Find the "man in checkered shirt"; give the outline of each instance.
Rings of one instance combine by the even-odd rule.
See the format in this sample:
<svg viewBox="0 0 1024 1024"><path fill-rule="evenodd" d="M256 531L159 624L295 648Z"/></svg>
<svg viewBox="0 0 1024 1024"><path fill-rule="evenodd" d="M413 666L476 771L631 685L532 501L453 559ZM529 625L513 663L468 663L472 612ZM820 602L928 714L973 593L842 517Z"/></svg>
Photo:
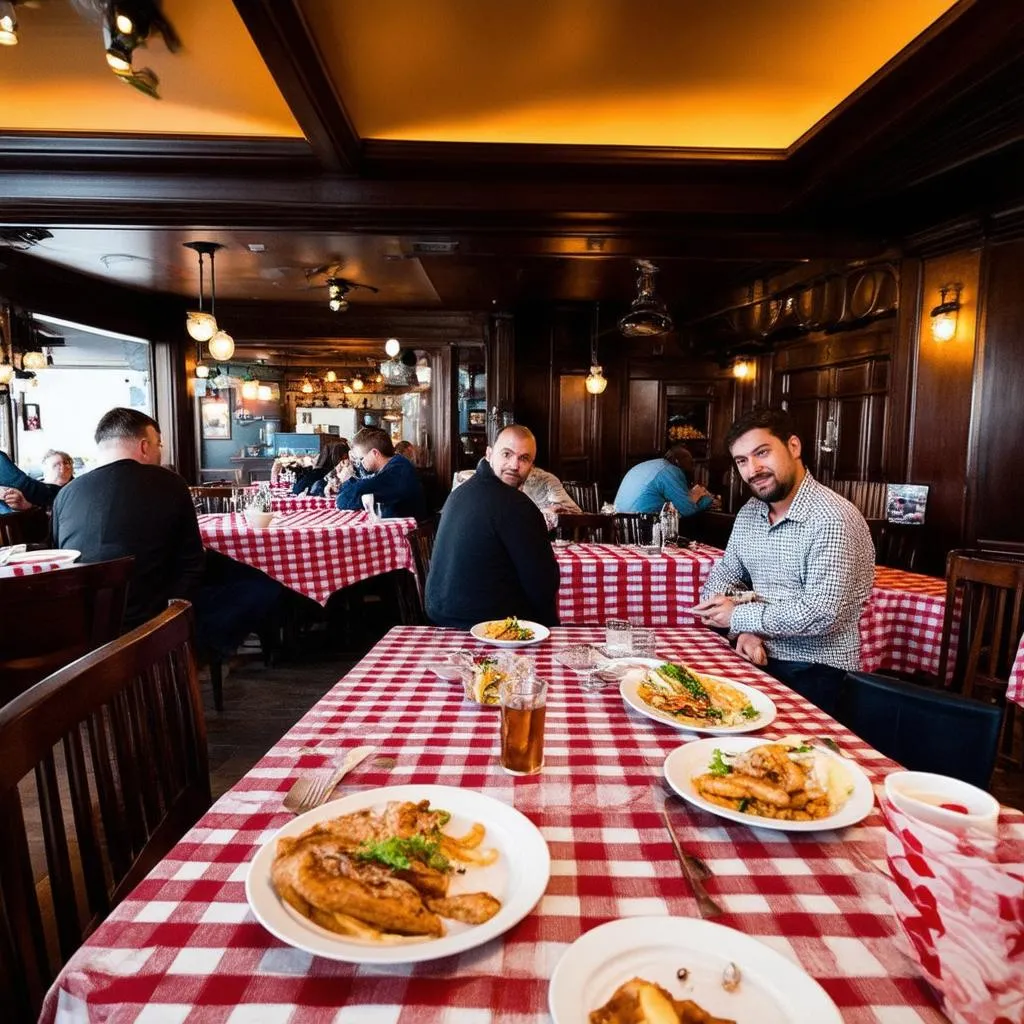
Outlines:
<svg viewBox="0 0 1024 1024"><path fill-rule="evenodd" d="M844 672L860 667L859 618L873 584L874 549L866 522L854 505L815 480L801 461L801 442L787 413L780 410L755 409L736 420L725 439L735 465L754 496L738 513L724 556L713 568L702 590L702 603L695 609L708 625L728 628L735 637L737 651L827 711L833 713Z"/></svg>

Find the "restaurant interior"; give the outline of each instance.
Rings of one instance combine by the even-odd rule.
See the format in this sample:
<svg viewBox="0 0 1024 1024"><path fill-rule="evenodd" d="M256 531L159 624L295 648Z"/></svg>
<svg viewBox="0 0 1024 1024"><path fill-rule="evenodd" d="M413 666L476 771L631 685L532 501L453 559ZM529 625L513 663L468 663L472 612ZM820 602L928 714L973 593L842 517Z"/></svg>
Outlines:
<svg viewBox="0 0 1024 1024"><path fill-rule="evenodd" d="M69 452L77 478L97 465L94 426L115 405L143 411L160 423L163 461L192 487L204 543L279 579L290 596L272 642L253 634L232 658L197 650L180 608L146 642L177 670L147 667L95 592L76 614L111 634L56 656L54 596L13 589L73 570L0 577L0 673L3 677L0 737L21 752L0 780L0 820L27 838L0 853L0 988L17 1020L316 1020L453 1024L693 1019L677 1006L684 990L725 1019L749 1021L773 967L741 944L725 960L750 965L749 1005L679 980L672 1017L593 1016L615 988L580 941L614 921L715 917L799 973L773 1020L892 1023L1024 1020L1024 935L997 952L1010 980L977 965L969 998L947 982L967 955L923 936L882 790L889 771L918 767L910 753L823 712L728 649L688 613L750 494L724 442L732 422L760 405L788 410L813 477L855 505L870 526L877 567L861 666L958 704L956 726L920 718L925 770L945 774L973 741L972 707L988 715L990 764L976 787L1000 801L1000 850L976 836L970 854L1014 888L1005 898L1024 909L1024 534L1017 516L1024 503L1024 5L971 0L858 0L780 5L551 0L124 0L0 0L0 452L37 478L49 451ZM579 709L577 672L542 642L531 652L550 685L544 771L521 780L501 773L497 719L432 671L441 654L486 647L427 624L423 595L436 519L460 471L473 471L505 425L530 427L538 465L564 481L584 513L550 524L563 586L551 642L596 645L615 616L657 634L657 653L770 692L777 736L824 733L876 789L861 818L831 833L767 833L672 796L658 781L694 737L637 717L606 689ZM486 820L509 852L525 827L474 801L484 793L530 819L552 868L529 903L513 870L499 885L525 909L477 943L453 925L441 953L351 950L251 881L273 832L293 820L279 803L298 777L338 767L356 742L376 750L335 794L460 787L462 824ZM243 540L242 500L366 426L411 443L431 522L376 523L375 555L358 570L333 505L273 504L279 537L289 516L322 516L323 535L282 569ZM625 473L679 441L692 453L694 482L721 499L679 526L694 583L677 567L633 607L589 604L592 581L585 551L626 540L609 512ZM44 514L0 515L0 544L49 551ZM55 679L78 667L108 703L86 707L83 689L57 713ZM77 746L109 722L113 776ZM37 717L63 723L46 756L29 751ZM95 813L107 838L83 839L81 819ZM120 793L128 767L147 777L137 794ZM137 799L145 827L118 829ZM930 878L951 878L934 850ZM709 949L696 931L677 948ZM116 695L115 676L144 688ZM48 654L26 668L31 642ZM636 554L644 573L662 556Z"/></svg>

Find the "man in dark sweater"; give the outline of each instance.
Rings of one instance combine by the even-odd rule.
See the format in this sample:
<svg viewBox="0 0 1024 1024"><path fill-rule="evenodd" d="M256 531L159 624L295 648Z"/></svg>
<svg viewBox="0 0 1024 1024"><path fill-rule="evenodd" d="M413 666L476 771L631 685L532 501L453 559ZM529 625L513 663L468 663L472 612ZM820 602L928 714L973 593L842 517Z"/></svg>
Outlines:
<svg viewBox="0 0 1024 1024"><path fill-rule="evenodd" d="M388 433L380 428L364 427L354 435L349 452L349 466L342 471L342 482L335 505L340 509L362 510L362 495L372 494L374 503L380 505L383 518L412 517L421 520L425 515L425 504L422 486L415 468L409 460L396 454ZM356 466L360 466L365 476L355 477Z"/></svg>
<svg viewBox="0 0 1024 1024"><path fill-rule="evenodd" d="M135 627L166 608L169 598L186 598L194 603L199 645L227 655L270 613L281 591L281 586L259 571L213 553L208 566L189 489L182 477L160 466L162 442L157 421L135 409L117 408L102 416L95 433L100 465L64 486L54 503L53 534L58 547L78 549L83 562L97 562L131 555L136 559L128 591L124 628Z"/></svg>
<svg viewBox="0 0 1024 1024"><path fill-rule="evenodd" d="M505 428L479 464L474 476L451 494L444 507L433 550L426 588L427 619L437 625L466 628L483 621L515 616L548 625L558 625L556 598L560 575L541 511L521 490L536 458L536 440L529 429L519 425Z"/></svg>

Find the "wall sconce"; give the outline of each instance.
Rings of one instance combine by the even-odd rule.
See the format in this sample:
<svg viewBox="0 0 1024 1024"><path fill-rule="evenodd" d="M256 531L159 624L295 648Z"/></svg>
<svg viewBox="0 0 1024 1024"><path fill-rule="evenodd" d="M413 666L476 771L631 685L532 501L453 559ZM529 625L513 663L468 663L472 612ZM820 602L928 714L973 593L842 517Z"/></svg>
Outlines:
<svg viewBox="0 0 1024 1024"><path fill-rule="evenodd" d="M960 297L962 290L962 285L958 283L950 283L941 287L940 292L941 302L930 311L932 337L939 342L944 342L952 340L956 334L959 311L961 307Z"/></svg>
<svg viewBox="0 0 1024 1024"><path fill-rule="evenodd" d="M750 380L754 378L755 374L755 365L753 361L743 360L737 360L734 364L732 370L733 376L738 380Z"/></svg>
<svg viewBox="0 0 1024 1024"><path fill-rule="evenodd" d="M591 360L590 372L584 381L587 392L595 396L601 394L607 389L608 381L603 374L603 367L598 363L597 350L597 343L599 331L599 304L595 304L592 331Z"/></svg>

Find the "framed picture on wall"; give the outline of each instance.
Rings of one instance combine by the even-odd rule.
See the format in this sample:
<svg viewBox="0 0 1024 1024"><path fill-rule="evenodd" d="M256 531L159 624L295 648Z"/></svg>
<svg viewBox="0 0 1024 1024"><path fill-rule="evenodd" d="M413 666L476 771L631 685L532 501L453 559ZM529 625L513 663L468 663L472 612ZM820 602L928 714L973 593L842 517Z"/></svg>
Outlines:
<svg viewBox="0 0 1024 1024"><path fill-rule="evenodd" d="M25 431L36 431L41 429L40 408L38 404L34 403L23 403L22 410L22 415L23 427Z"/></svg>
<svg viewBox="0 0 1024 1024"><path fill-rule="evenodd" d="M468 413L468 425L472 428L476 428L483 429L486 424L486 410L470 410Z"/></svg>
<svg viewBox="0 0 1024 1024"><path fill-rule="evenodd" d="M203 440L226 440L231 439L230 393L223 395L205 395L200 400L201 436Z"/></svg>

